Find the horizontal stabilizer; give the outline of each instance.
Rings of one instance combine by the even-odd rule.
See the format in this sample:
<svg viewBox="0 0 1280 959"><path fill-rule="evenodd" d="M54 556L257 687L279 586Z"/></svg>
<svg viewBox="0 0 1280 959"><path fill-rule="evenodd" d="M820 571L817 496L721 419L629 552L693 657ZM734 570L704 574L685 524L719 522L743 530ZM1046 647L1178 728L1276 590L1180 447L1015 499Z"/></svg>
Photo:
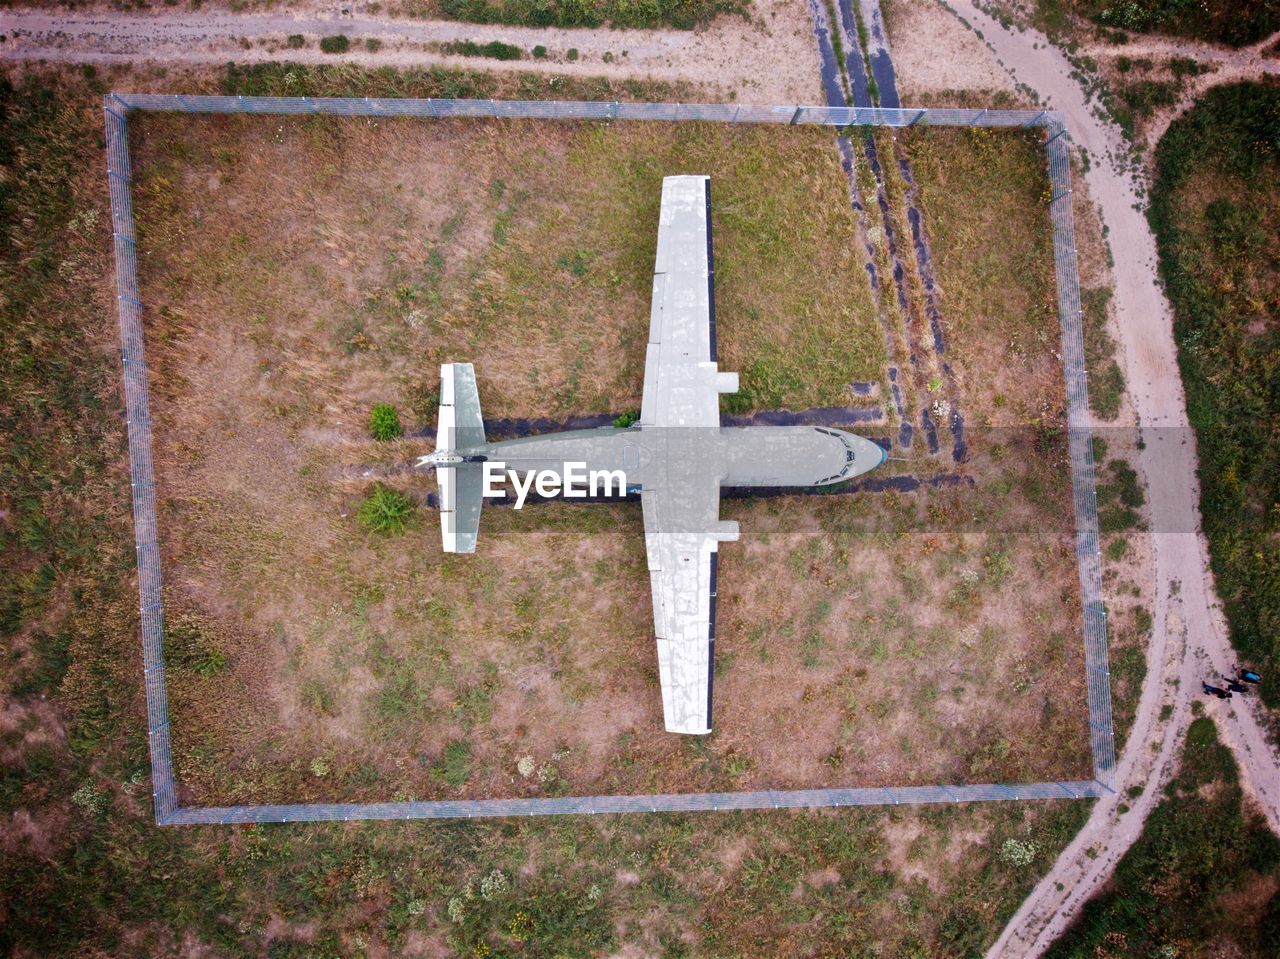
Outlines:
<svg viewBox="0 0 1280 959"><path fill-rule="evenodd" d="M436 473L439 492L443 551L448 552L470 553L475 551L483 499L482 466L476 462L438 463ZM485 444L485 433L473 364L467 363L451 363L441 365L441 388L436 451L454 451L461 457Z"/></svg>
<svg viewBox="0 0 1280 959"><path fill-rule="evenodd" d="M482 465L477 463L463 463L456 466L436 470L439 492L443 551L451 553L475 553L482 506Z"/></svg>

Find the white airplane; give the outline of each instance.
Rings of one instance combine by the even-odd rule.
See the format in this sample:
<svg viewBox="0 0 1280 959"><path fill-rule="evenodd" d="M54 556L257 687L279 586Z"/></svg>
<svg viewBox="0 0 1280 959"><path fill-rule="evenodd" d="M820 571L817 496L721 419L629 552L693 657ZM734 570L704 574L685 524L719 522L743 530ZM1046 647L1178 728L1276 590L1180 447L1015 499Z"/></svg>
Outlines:
<svg viewBox="0 0 1280 959"><path fill-rule="evenodd" d="M564 472L570 463L603 473L624 472L626 489L641 495L666 731L705 735L711 728L718 546L739 538L738 523L719 520L720 487L807 487L837 483L867 472L883 463L886 453L876 444L858 435L824 427L721 427L718 394L738 391L738 375L717 369L709 176L674 176L663 182L641 416L632 427L568 431L493 443L486 442L473 366L465 363L443 364L436 451L418 462L436 468L445 552L475 552L486 479L485 464L501 463L517 473Z"/></svg>

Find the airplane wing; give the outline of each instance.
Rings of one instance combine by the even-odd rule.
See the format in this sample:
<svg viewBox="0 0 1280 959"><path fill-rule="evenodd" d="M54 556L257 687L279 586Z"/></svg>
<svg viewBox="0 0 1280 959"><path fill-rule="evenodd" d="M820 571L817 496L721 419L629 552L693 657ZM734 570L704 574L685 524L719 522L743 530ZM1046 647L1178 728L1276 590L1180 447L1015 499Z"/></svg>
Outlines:
<svg viewBox="0 0 1280 959"><path fill-rule="evenodd" d="M663 182L653 284L650 336L647 351L640 425L647 426L719 427L718 393L738 391L737 373L719 373L716 361L716 335L714 301L714 270L710 214L710 182L707 176L667 176Z"/></svg>
<svg viewBox="0 0 1280 959"><path fill-rule="evenodd" d="M706 431L720 429L718 393L738 390L737 374L717 371L709 181L706 176L676 176L663 181L640 427L644 430L654 465L646 474L641 493L665 722L667 731L703 735L711 730L717 561L718 544L738 537L737 523L719 521L719 494L723 462Z"/></svg>
<svg viewBox="0 0 1280 959"><path fill-rule="evenodd" d="M694 477L695 468L688 468L687 482L646 484L641 494L665 725L669 732L700 734L711 732L718 543L737 538L737 524L718 521L719 476L709 471Z"/></svg>

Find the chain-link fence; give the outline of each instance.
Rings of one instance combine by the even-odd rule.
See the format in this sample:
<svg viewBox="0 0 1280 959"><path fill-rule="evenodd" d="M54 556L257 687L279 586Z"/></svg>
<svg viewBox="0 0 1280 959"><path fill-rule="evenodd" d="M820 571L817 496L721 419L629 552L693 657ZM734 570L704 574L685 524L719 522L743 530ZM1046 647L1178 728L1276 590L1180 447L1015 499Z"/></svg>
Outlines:
<svg viewBox="0 0 1280 959"><path fill-rule="evenodd" d="M148 723L155 812L159 824L176 824L363 819L456 818L555 814L887 805L1095 797L1111 789L1115 763L1105 612L1102 601L1098 520L1071 195L1070 154L1061 115L1051 111L845 107L565 101L207 96L111 94L105 98L105 125L134 511ZM143 335L143 308L137 288L137 260L127 116L132 110L224 114L309 115L446 118L459 117L564 120L756 123L824 125L841 129L853 126L1044 128L1052 194L1050 203L1068 405L1069 442L1084 623L1090 737L1095 779L1091 781L740 792L725 793L354 804L253 805L229 807L179 807L173 766L163 656L164 624L151 429Z"/></svg>

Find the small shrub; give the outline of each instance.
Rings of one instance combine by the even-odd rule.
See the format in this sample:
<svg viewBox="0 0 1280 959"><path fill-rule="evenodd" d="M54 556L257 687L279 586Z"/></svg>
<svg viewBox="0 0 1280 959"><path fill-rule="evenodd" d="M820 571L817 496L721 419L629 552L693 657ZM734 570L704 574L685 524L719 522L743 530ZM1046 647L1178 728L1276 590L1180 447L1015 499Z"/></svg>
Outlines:
<svg viewBox="0 0 1280 959"><path fill-rule="evenodd" d="M1001 861L1016 868L1023 868L1030 865L1035 859L1037 854L1037 848L1035 843L1014 838L1010 838L1005 841L1001 847L1000 856Z"/></svg>
<svg viewBox="0 0 1280 959"><path fill-rule="evenodd" d="M376 38L367 38L364 45L367 51L371 53L376 53L383 45L381 40Z"/></svg>
<svg viewBox="0 0 1280 959"><path fill-rule="evenodd" d="M286 44L289 49L300 49L306 47L306 42L305 37L301 34L292 34L287 37Z"/></svg>
<svg viewBox="0 0 1280 959"><path fill-rule="evenodd" d="M567 59L572 62L578 60L579 54L577 48L569 48L566 54Z"/></svg>
<svg viewBox="0 0 1280 959"><path fill-rule="evenodd" d="M493 41L482 45L469 40L445 43L442 48L445 53L463 56L484 57L505 61L518 60L522 58L522 50L517 46L499 41Z"/></svg>
<svg viewBox="0 0 1280 959"><path fill-rule="evenodd" d="M547 48L543 45L539 44L534 46L531 51L532 55L535 59L544 59L547 55Z"/></svg>
<svg viewBox="0 0 1280 959"><path fill-rule="evenodd" d="M350 39L345 35L340 34L322 37L320 41L320 47L321 51L327 54L339 54L346 53L350 47Z"/></svg>
<svg viewBox="0 0 1280 959"><path fill-rule="evenodd" d="M372 408L370 416L370 431L373 438L379 441L387 441L397 438L402 435L402 428L396 407L386 403L378 403Z"/></svg>
<svg viewBox="0 0 1280 959"><path fill-rule="evenodd" d="M105 814L109 805L109 798L107 794L99 791L91 781L86 781L71 795L71 801L93 819L101 819Z"/></svg>
<svg viewBox="0 0 1280 959"><path fill-rule="evenodd" d="M480 881L480 896L485 901L491 901L504 895L509 890L509 881L504 873L500 870L494 869Z"/></svg>
<svg viewBox="0 0 1280 959"><path fill-rule="evenodd" d="M414 504L401 493L391 488L379 484L360 506L357 513L358 520L369 532L399 535L407 529L414 512Z"/></svg>

